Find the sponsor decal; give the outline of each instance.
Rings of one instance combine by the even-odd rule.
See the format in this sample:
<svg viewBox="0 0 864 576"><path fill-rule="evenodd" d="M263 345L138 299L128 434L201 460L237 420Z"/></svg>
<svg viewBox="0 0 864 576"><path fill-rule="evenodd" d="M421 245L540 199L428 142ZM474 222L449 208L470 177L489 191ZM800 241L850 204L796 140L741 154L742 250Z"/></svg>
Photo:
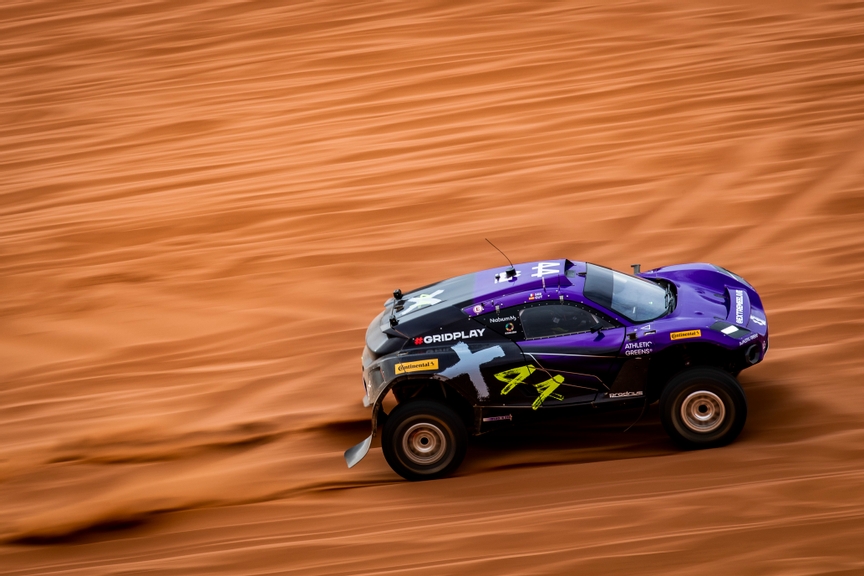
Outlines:
<svg viewBox="0 0 864 576"><path fill-rule="evenodd" d="M542 292L539 292L535 293L529 294L528 299L530 301L542 299Z"/></svg>
<svg viewBox="0 0 864 576"><path fill-rule="evenodd" d="M400 374L423 371L436 370L438 369L438 358L430 359L397 363L395 366L395 373Z"/></svg>
<svg viewBox="0 0 864 576"><path fill-rule="evenodd" d="M711 327L712 330L716 330L725 335L737 340L751 334L751 330L734 325L724 321L716 321Z"/></svg>
<svg viewBox="0 0 864 576"><path fill-rule="evenodd" d="M511 334L515 332L515 324L512 322L508 322L504 327L505 333L507 334Z"/></svg>
<svg viewBox="0 0 864 576"><path fill-rule="evenodd" d="M753 333L743 339L739 342L739 346L742 346L757 338L758 338L758 334L754 333Z"/></svg>
<svg viewBox="0 0 864 576"><path fill-rule="evenodd" d="M406 301L412 304L404 309L401 314L403 316L415 310L440 303L442 300L435 297L441 294L445 290L441 289L436 291L431 294L421 294L415 297L410 298Z"/></svg>
<svg viewBox="0 0 864 576"><path fill-rule="evenodd" d="M700 328L695 330L691 330L675 332L670 333L670 340L676 340L694 338L701 337L701 332Z"/></svg>
<svg viewBox="0 0 864 576"><path fill-rule="evenodd" d="M609 398L630 397L638 397L643 396L643 391L624 391L626 392L609 393L608 396Z"/></svg>
<svg viewBox="0 0 864 576"><path fill-rule="evenodd" d="M478 304L473 307L473 312L476 314L478 314L482 312L483 310L483 306Z"/></svg>
<svg viewBox="0 0 864 576"><path fill-rule="evenodd" d="M652 352L652 342L627 342L624 347L624 356L637 356L651 354Z"/></svg>
<svg viewBox="0 0 864 576"><path fill-rule="evenodd" d="M507 421L513 420L512 419L512 415L507 414L509 415L498 416L486 417L481 420L484 422Z"/></svg>
<svg viewBox="0 0 864 576"><path fill-rule="evenodd" d="M457 340L462 340L482 337L486 329L487 328L482 328L478 329L473 329L469 331L461 331L430 335L420 338L415 338L414 342L416 346L422 343L428 344L446 342Z"/></svg>
<svg viewBox="0 0 864 576"><path fill-rule="evenodd" d="M735 317L736 323L743 325L744 321L743 308L744 310L744 297L743 290L735 289Z"/></svg>
<svg viewBox="0 0 864 576"><path fill-rule="evenodd" d="M418 337L414 338L414 343L415 345L419 345L423 343L423 338L421 337Z"/></svg>
<svg viewBox="0 0 864 576"><path fill-rule="evenodd" d="M559 271L560 263L558 262L539 262L537 266L532 267L531 269L537 271L530 276L540 278L547 275L557 275L561 272Z"/></svg>
<svg viewBox="0 0 864 576"><path fill-rule="evenodd" d="M750 320L756 324L764 327L768 323L766 323L765 319L763 319L753 315L750 315Z"/></svg>
<svg viewBox="0 0 864 576"><path fill-rule="evenodd" d="M460 360L449 368L440 372L439 375L445 378L454 378L463 375L467 375L477 391L479 399L487 399L490 394L480 371L480 366L497 358L504 357L505 353L501 347L497 345L472 353L466 343L460 342L451 348Z"/></svg>
<svg viewBox="0 0 864 576"><path fill-rule="evenodd" d="M521 276L521 271L517 270L514 276L507 276L506 272L494 275L494 283L496 284L502 282L511 281L515 281L515 279Z"/></svg>
<svg viewBox="0 0 864 576"><path fill-rule="evenodd" d="M486 323L496 323L514 321L516 320L516 317L512 315L508 316L502 317L495 317L486 319Z"/></svg>
<svg viewBox="0 0 864 576"><path fill-rule="evenodd" d="M535 372L536 368L532 365L526 365L501 372L494 375L496 379L506 384L502 390L500 395L506 395L515 388L518 384L522 384L525 380ZM560 394L554 392L564 380L564 376L556 375L548 380L531 385L537 390L539 396L532 404L532 409L537 410L543 403L549 397L562 402L565 398Z"/></svg>

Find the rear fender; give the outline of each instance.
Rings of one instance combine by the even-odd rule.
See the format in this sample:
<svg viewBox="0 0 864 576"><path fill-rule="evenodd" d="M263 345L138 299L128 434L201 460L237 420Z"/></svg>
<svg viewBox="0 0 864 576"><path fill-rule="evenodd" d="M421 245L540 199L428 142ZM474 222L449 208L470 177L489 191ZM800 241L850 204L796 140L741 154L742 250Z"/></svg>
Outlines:
<svg viewBox="0 0 864 576"><path fill-rule="evenodd" d="M383 409L383 402L389 392L404 388L406 393L402 398L397 400L401 403L421 394L425 388L435 389L437 383L446 404L453 406L471 428L473 417L473 403L463 390L448 379L437 375L425 375L423 376L404 376L391 379L381 388L377 390L374 400L370 400L368 394L365 400L371 408L371 434L361 442L345 451L344 455L347 465L351 468L362 460L368 452L379 425L385 422L388 415Z"/></svg>

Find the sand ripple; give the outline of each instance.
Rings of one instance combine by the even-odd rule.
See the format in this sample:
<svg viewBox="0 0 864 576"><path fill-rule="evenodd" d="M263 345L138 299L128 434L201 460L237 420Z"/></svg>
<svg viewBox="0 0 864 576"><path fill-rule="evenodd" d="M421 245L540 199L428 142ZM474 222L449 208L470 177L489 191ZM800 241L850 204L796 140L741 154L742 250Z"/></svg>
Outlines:
<svg viewBox="0 0 864 576"><path fill-rule="evenodd" d="M864 7L861 3L615 2L592 6L571 2L182 2L5 2L0 9L0 303L0 563L3 574L268 574L451 574L472 573L808 574L864 572L864 531L864 430L861 425L864 329ZM633 415L478 439L457 478L419 485L400 482L376 449L357 469L346 471L340 453L367 433L357 371L364 329L390 291L502 263L482 238L491 237L515 261L566 256L623 268L708 260L742 273L764 294L773 333L768 361L741 376L751 402L751 419L738 443L705 453L680 453L666 440L654 411L625 435Z"/></svg>

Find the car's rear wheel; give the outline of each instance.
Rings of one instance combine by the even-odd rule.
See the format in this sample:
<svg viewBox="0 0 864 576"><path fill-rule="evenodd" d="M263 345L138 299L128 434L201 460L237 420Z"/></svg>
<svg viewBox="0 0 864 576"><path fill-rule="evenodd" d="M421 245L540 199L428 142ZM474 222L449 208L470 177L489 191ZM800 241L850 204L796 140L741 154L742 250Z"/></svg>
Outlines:
<svg viewBox="0 0 864 576"><path fill-rule="evenodd" d="M707 448L726 445L737 437L745 424L747 413L747 403L743 389L733 376L717 368L701 367L686 370L673 378L664 389L660 398L661 419L667 432L676 443L687 448Z"/></svg>
<svg viewBox="0 0 864 576"><path fill-rule="evenodd" d="M438 478L451 474L461 464L467 449L467 431L461 419L448 407L438 402L426 401L415 401L398 405L388 417L382 435L382 447L385 458L393 470L408 480L422 480Z"/></svg>

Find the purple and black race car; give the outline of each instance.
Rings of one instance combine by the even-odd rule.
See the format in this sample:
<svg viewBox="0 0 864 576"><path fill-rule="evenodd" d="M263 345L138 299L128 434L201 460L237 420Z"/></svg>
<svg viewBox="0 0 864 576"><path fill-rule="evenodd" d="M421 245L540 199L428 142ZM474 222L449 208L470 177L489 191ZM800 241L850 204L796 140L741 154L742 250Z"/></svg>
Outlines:
<svg viewBox="0 0 864 576"><path fill-rule="evenodd" d="M523 416L575 408L631 408L659 400L662 422L672 439L685 448L715 447L732 442L744 427L747 410L746 396L736 378L740 371L761 361L769 347L766 316L759 295L743 278L715 265L701 263L669 266L628 275L598 265L564 260L528 263L459 276L403 294L397 289L367 330L363 357L364 405L372 408L372 435L344 453L350 468L366 456L379 423L383 423L382 446L385 458L394 471L409 480L439 478L455 471L465 456L468 434L478 435L518 421ZM398 404L388 415L382 408L383 398L391 391Z"/></svg>

